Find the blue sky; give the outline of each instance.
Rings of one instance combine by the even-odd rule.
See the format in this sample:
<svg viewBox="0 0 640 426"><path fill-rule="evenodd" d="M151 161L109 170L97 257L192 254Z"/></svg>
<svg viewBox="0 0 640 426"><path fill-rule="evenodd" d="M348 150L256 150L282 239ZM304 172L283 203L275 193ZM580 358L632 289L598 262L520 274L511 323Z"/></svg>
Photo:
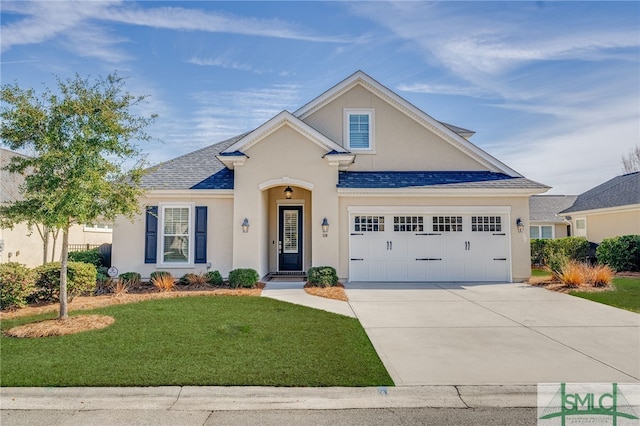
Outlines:
<svg viewBox="0 0 640 426"><path fill-rule="evenodd" d="M527 177L554 187L552 193L577 194L622 173L621 157L640 142L640 2L264 2L79 1L14 2L2 0L1 83L17 82L21 87L55 87L55 77L106 75L115 70L128 78L126 89L135 94L150 94L149 102L139 112L161 116L148 132L161 141L142 145L154 164L253 129L281 111L294 111L357 70L363 71L438 120L477 131L470 141Z"/></svg>

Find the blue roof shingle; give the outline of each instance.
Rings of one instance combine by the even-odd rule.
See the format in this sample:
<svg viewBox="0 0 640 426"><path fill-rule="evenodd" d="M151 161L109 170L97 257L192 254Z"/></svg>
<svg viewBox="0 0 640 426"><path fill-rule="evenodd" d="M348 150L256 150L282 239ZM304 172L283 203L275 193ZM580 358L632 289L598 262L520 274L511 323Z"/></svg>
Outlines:
<svg viewBox="0 0 640 426"><path fill-rule="evenodd" d="M403 171L367 172L347 172L339 172L338 188L399 188L422 187L440 185L471 183L506 180L515 178L505 174L487 171Z"/></svg>

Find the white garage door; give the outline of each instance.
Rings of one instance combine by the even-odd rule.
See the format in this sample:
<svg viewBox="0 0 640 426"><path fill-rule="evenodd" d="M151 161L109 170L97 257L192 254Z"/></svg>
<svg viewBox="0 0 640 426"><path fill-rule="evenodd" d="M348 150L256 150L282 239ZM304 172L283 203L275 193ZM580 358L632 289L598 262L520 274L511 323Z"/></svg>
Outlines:
<svg viewBox="0 0 640 426"><path fill-rule="evenodd" d="M510 281L510 262L508 226L508 215L492 213L467 213L393 214L351 213L350 218L350 281Z"/></svg>

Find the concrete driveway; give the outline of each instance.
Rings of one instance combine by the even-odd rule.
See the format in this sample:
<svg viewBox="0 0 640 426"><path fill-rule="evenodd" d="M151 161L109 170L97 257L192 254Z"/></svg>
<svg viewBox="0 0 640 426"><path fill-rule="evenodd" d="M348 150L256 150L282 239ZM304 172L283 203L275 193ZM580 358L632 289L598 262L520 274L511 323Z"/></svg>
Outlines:
<svg viewBox="0 0 640 426"><path fill-rule="evenodd" d="M479 284L349 283L346 287L352 309L362 324L397 386L408 385L453 385L532 384L550 382L618 382L640 382L640 315L575 297L521 284Z"/></svg>

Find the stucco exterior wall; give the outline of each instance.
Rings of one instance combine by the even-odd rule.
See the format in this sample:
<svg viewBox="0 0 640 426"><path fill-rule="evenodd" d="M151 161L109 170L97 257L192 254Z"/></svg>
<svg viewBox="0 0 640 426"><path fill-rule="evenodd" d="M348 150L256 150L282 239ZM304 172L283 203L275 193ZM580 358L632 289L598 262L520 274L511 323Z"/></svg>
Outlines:
<svg viewBox="0 0 640 426"><path fill-rule="evenodd" d="M323 157L327 150L308 139L286 124L244 152L248 157L244 165L235 168L234 203L234 229L233 261L234 267L255 267L261 276L267 275L274 263L274 245L277 251L277 238L273 238L276 231L275 205L274 201L282 194L282 188L288 185L294 189L294 194L304 194L303 188L308 190L310 195L309 206L305 198L306 240L312 247L305 246L305 264L309 266L314 265L337 264L337 233L331 233L324 239L320 227L323 217L327 217L330 223L338 224L336 187L337 183L337 166L330 166ZM247 234L241 232L240 225L246 216L252 226Z"/></svg>
<svg viewBox="0 0 640 426"><path fill-rule="evenodd" d="M612 211L589 213L572 213L572 229L575 229L575 219L586 218L586 238L591 242L600 243L605 239L617 236L630 235L640 235L640 207L620 211Z"/></svg>
<svg viewBox="0 0 640 426"><path fill-rule="evenodd" d="M439 171L460 170L488 170L484 166L448 143L443 141L441 137L427 129L382 99L360 86L356 86L324 107L305 118L305 122L341 145L345 147L344 134L344 108L375 108L375 155L359 152L354 164L349 167L349 171L404 171L427 170Z"/></svg>
<svg viewBox="0 0 640 426"><path fill-rule="evenodd" d="M30 229L24 224L18 224L12 229L0 229L0 239L4 241L4 249L0 256L0 263L5 263L10 261L24 264L29 267L40 266L43 262L43 255L44 245L39 233L35 227ZM112 232L101 232L85 231L83 225L75 225L70 228L69 240L69 244L84 244L97 245L112 242ZM62 232L60 231L56 240L54 253L54 242L52 236L49 237L49 246L47 256L47 262L52 261L52 256L55 261L59 261L61 252L62 242Z"/></svg>
<svg viewBox="0 0 640 426"><path fill-rule="evenodd" d="M151 273L159 270L171 272L174 277L178 278L187 273L204 273L210 270L217 270L226 278L232 267L232 236L233 201L232 197L218 198L209 194L200 194L194 193L192 197L167 197L159 199L154 196L141 201L140 214L136 216L132 222L123 217L118 218L114 226L112 253L112 265L118 268L120 273L129 272L139 272L144 279L148 279ZM144 205L156 206L162 203L192 203L196 206L207 206L207 260L211 263L211 267L207 269L207 264L196 264L181 266L144 263L145 221Z"/></svg>
<svg viewBox="0 0 640 426"><path fill-rule="evenodd" d="M340 197L339 203L340 221L339 263L338 274L343 280L349 273L349 246L350 226L348 208L355 206L422 206L426 208L436 206L505 206L511 209L509 221L511 241L512 265L512 281L519 282L527 279L531 276L530 260L531 256L529 236L527 232L518 233L515 223L519 217L526 225L529 221L529 210L528 197L396 197L386 196L356 197Z"/></svg>

